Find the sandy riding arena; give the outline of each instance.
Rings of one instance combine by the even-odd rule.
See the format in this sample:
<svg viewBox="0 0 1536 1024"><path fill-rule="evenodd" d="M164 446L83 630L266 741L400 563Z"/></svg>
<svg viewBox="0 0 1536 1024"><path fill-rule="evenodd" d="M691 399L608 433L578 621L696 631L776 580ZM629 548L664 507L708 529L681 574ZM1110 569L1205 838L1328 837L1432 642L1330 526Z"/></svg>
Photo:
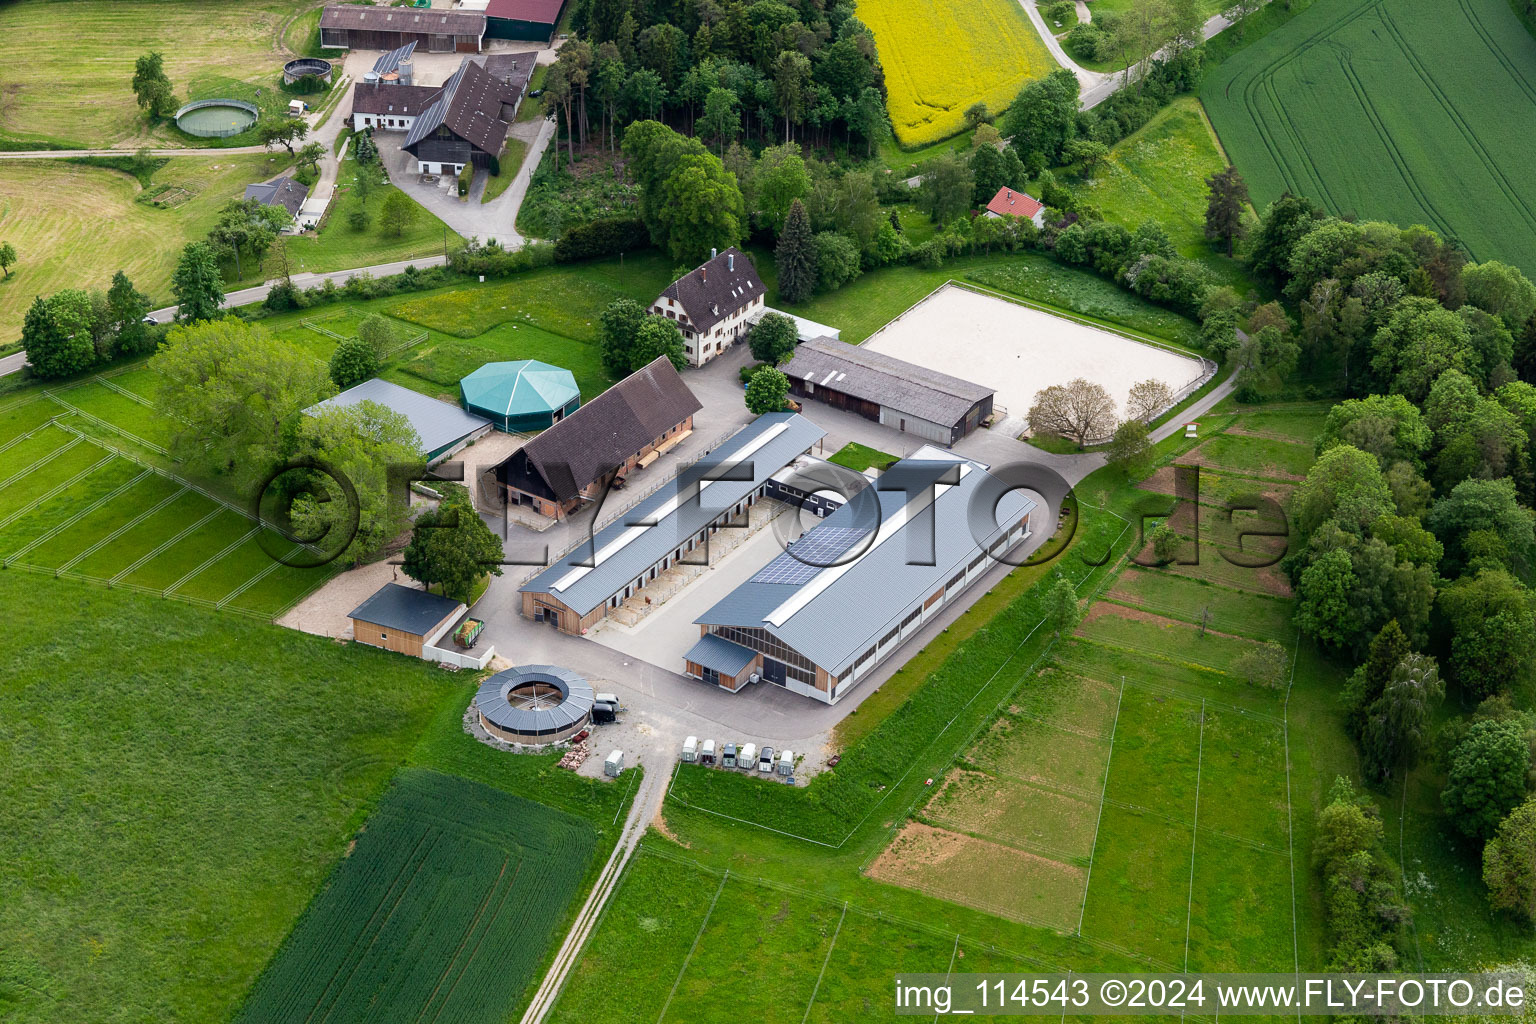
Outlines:
<svg viewBox="0 0 1536 1024"><path fill-rule="evenodd" d="M937 290L865 341L864 347L997 389L996 404L1006 409L1010 419L1025 416L1038 390L1082 377L1105 386L1123 416L1127 395L1133 384L1150 379L1160 379L1176 392L1200 378L1204 371L1200 359L1153 346L1003 299L949 284Z"/></svg>

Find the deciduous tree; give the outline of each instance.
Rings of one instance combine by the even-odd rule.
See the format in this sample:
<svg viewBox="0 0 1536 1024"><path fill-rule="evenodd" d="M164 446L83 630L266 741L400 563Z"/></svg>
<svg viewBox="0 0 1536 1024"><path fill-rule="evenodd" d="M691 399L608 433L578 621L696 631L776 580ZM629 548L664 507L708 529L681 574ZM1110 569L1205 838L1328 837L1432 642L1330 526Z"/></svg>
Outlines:
<svg viewBox="0 0 1536 1024"><path fill-rule="evenodd" d="M632 354L636 337L647 316L646 310L635 300L623 298L612 301L600 314L599 325L599 344L605 369L614 377L622 377L631 372L633 363Z"/></svg>
<svg viewBox="0 0 1536 1024"><path fill-rule="evenodd" d="M89 295L79 289L65 289L47 297L37 296L24 319L21 339L34 375L45 378L57 378L83 372L96 361L96 350L93 337L93 310Z"/></svg>
<svg viewBox="0 0 1536 1024"><path fill-rule="evenodd" d="M355 511L336 480L326 474L298 472L307 488L293 497L289 513L295 532L302 537L326 538L316 543L325 551L335 551L344 562L355 565L382 548L406 528L408 503L398 492L390 493L390 468L424 461L420 438L404 414L369 400L348 406L330 406L299 416L294 425L297 452L325 464L350 482L356 498ZM357 515L356 531L342 547L354 510Z"/></svg>
<svg viewBox="0 0 1536 1024"><path fill-rule="evenodd" d="M1473 723L1452 753L1442 800L1455 827L1468 837L1484 840L1491 839L1505 818L1526 796L1526 776L1532 752L1517 719L1483 719Z"/></svg>
<svg viewBox="0 0 1536 1024"><path fill-rule="evenodd" d="M660 356L665 356L677 370L682 370L686 364L683 338L675 322L657 315L649 315L638 329L630 353L630 372L637 370L653 361Z"/></svg>
<svg viewBox="0 0 1536 1024"><path fill-rule="evenodd" d="M486 525L476 511L469 493L460 483L439 484L443 494L439 507L418 516L412 531L412 539L402 555L402 569L406 575L429 587L437 586L444 596L463 602L468 600L479 580L487 574L501 576L502 542Z"/></svg>
<svg viewBox="0 0 1536 1024"><path fill-rule="evenodd" d="M1141 479L1149 468L1151 445L1148 428L1141 419L1126 419L1116 429L1106 452L1110 464L1116 467L1129 479Z"/></svg>
<svg viewBox="0 0 1536 1024"><path fill-rule="evenodd" d="M1290 660L1285 648L1276 642L1271 641L1247 648L1233 663L1233 671L1251 685L1267 689L1280 689L1285 682Z"/></svg>
<svg viewBox="0 0 1536 1024"><path fill-rule="evenodd" d="M1058 638L1064 633L1071 633L1081 621L1083 612L1075 587L1065 576L1058 576L1044 594L1045 616L1045 626Z"/></svg>
<svg viewBox="0 0 1536 1024"><path fill-rule="evenodd" d="M1412 769L1422 749L1431 713L1444 697L1445 688L1434 658L1414 652L1406 656L1394 669L1382 693L1365 711L1361 742L1367 777L1386 782L1395 772Z"/></svg>
<svg viewBox="0 0 1536 1024"><path fill-rule="evenodd" d="M1146 423L1170 407L1173 401L1173 392L1164 381L1156 379L1148 379L1132 386L1128 394L1127 403L1127 417Z"/></svg>
<svg viewBox="0 0 1536 1024"><path fill-rule="evenodd" d="M790 388L789 378L777 369L772 367L763 367L754 373L746 388L745 401L748 410L755 414L760 414L783 411Z"/></svg>
<svg viewBox="0 0 1536 1024"><path fill-rule="evenodd" d="M1536 921L1536 796L1532 796L1512 811L1501 823L1483 851L1483 879L1488 889L1490 902L1494 909L1511 911L1530 921Z"/></svg>
<svg viewBox="0 0 1536 1024"><path fill-rule="evenodd" d="M11 242L0 242L0 270L3 270L5 277L9 277L10 268L18 262L17 251Z"/></svg>
<svg viewBox="0 0 1536 1024"><path fill-rule="evenodd" d="M394 237L399 237L415 223L421 209L408 195L399 189L389 191L380 210L380 225L383 230Z"/></svg>
<svg viewBox="0 0 1536 1024"><path fill-rule="evenodd" d="M119 270L113 277L107 296L107 313L115 340L115 353L120 356L144 354L153 349L154 335L149 326L143 322L149 311L149 298L134 287L123 271Z"/></svg>
<svg viewBox="0 0 1536 1024"><path fill-rule="evenodd" d="M1066 438L1074 441L1081 447L1108 434L1115 420L1115 403L1103 386L1083 378L1077 378L1065 385L1054 385L1037 392L1028 414L1031 432Z"/></svg>
<svg viewBox="0 0 1536 1024"><path fill-rule="evenodd" d="M372 345L360 337L349 337L338 343L330 358L328 365L329 376L338 389L345 390L372 378L378 374L380 365L377 355Z"/></svg>
<svg viewBox="0 0 1536 1024"><path fill-rule="evenodd" d="M753 357L760 362L775 365L785 362L792 356L798 341L798 326L792 318L778 313L767 313L754 326L749 335L749 344Z"/></svg>
<svg viewBox="0 0 1536 1024"><path fill-rule="evenodd" d="M293 346L273 338L262 328L231 318L174 327L149 365L160 375L161 385L155 397L156 409L172 430L168 446L173 457L195 470L230 475L241 486L261 480L277 462L288 432L305 409L335 393L324 366Z"/></svg>
<svg viewBox="0 0 1536 1024"><path fill-rule="evenodd" d="M157 119L169 113L174 106L171 83L163 68L163 56L153 51L137 58L132 84L139 107L147 112L151 119Z"/></svg>

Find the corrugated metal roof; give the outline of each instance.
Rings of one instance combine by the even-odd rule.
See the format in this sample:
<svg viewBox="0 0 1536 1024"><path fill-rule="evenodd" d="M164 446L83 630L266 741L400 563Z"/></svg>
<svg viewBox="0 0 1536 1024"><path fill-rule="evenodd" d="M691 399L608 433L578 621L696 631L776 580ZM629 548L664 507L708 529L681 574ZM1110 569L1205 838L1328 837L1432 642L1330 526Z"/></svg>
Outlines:
<svg viewBox="0 0 1536 1024"><path fill-rule="evenodd" d="M451 445L489 424L487 419L467 413L460 408L378 378L373 378L305 410L308 415L326 407L348 407L363 401L371 401L401 413L408 419L420 438L423 453L429 454Z"/></svg>
<svg viewBox="0 0 1536 1024"><path fill-rule="evenodd" d="M755 659L756 653L745 647L715 634L706 634L685 654L684 659L714 670L725 676L735 677Z"/></svg>
<svg viewBox="0 0 1536 1024"><path fill-rule="evenodd" d="M321 28L426 34L447 34L483 37L486 26L485 13L441 10L429 10L350 4L325 6L321 20Z"/></svg>
<svg viewBox="0 0 1536 1024"><path fill-rule="evenodd" d="M826 432L796 413L771 413L758 418L598 533L592 542L579 547L521 587L524 592L549 593L582 616L603 604L608 598L770 479L772 474L815 444ZM731 466L745 467L752 479L705 479L713 472L718 478Z"/></svg>
<svg viewBox="0 0 1536 1024"><path fill-rule="evenodd" d="M892 627L965 568L986 547L1005 534L998 521L1015 523L1037 504L990 475L982 465L962 458L905 459L886 472L871 491L861 492L815 529L874 529L872 493L879 502L880 524L873 540L853 546L855 557L845 564L823 568L805 583L745 582L699 618L697 624L764 629L836 676ZM957 465L962 470L957 484L941 482ZM938 492L927 505L930 484ZM995 518L989 510L999 495Z"/></svg>
<svg viewBox="0 0 1536 1024"><path fill-rule="evenodd" d="M448 598L394 583L388 583L350 613L351 618L417 635L425 636L432 628L458 609L461 604Z"/></svg>
<svg viewBox="0 0 1536 1024"><path fill-rule="evenodd" d="M787 376L809 382L815 388L827 388L942 425L951 425L963 419L973 406L994 394L992 389L874 351L827 338L819 338L799 344L792 359L783 369Z"/></svg>

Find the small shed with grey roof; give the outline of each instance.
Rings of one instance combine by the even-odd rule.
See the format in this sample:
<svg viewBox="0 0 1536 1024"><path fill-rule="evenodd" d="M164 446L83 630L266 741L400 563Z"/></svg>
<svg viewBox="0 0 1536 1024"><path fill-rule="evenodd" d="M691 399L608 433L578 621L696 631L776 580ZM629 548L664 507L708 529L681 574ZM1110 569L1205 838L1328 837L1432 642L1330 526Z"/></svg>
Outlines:
<svg viewBox="0 0 1536 1024"><path fill-rule="evenodd" d="M686 673L734 692L751 681L751 674L762 666L762 654L726 639L718 634L706 632L684 656Z"/></svg>
<svg viewBox="0 0 1536 1024"><path fill-rule="evenodd" d="M995 390L875 351L827 338L817 338L799 345L789 363L783 367L795 396L820 401L939 444L951 445L989 419L993 411Z"/></svg>
<svg viewBox="0 0 1536 1024"><path fill-rule="evenodd" d="M456 406L430 397L378 378L373 378L305 410L310 416L328 407L349 407L368 400L405 416L417 433L423 453L429 463L441 460L491 429L491 422L484 417L473 415Z"/></svg>
<svg viewBox="0 0 1536 1024"><path fill-rule="evenodd" d="M388 583L349 613L356 641L416 657L422 657L423 648L434 643L466 609L464 605L451 599L395 583Z"/></svg>

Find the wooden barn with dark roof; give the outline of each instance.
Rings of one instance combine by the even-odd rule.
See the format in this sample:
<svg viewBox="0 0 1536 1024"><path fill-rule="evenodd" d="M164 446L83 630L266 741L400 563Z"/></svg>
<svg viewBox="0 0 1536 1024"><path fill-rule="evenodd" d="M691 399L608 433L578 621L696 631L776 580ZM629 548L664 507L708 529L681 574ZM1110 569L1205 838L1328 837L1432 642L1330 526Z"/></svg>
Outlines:
<svg viewBox="0 0 1536 1024"><path fill-rule="evenodd" d="M747 333L751 322L763 309L765 288L749 258L738 249L732 247L712 255L711 259L670 284L653 303L649 312L676 321L683 336L686 358L691 365L699 367L724 351Z"/></svg>
<svg viewBox="0 0 1536 1024"><path fill-rule="evenodd" d="M403 150L417 159L420 173L457 174L467 164L487 168L500 153L521 97L507 82L473 60L466 60L445 83L437 97L415 119L402 146Z"/></svg>
<svg viewBox="0 0 1536 1024"><path fill-rule="evenodd" d="M325 6L320 21L320 45L324 48L375 50L394 50L413 43L424 52L479 53L486 35L487 19L483 12L422 9L351 4Z"/></svg>
<svg viewBox="0 0 1536 1024"><path fill-rule="evenodd" d="M584 501L597 499L609 482L647 466L692 433L693 416L702 406L664 355L634 373L530 440L495 469L496 479L508 504L526 506L549 518L571 513Z"/></svg>

